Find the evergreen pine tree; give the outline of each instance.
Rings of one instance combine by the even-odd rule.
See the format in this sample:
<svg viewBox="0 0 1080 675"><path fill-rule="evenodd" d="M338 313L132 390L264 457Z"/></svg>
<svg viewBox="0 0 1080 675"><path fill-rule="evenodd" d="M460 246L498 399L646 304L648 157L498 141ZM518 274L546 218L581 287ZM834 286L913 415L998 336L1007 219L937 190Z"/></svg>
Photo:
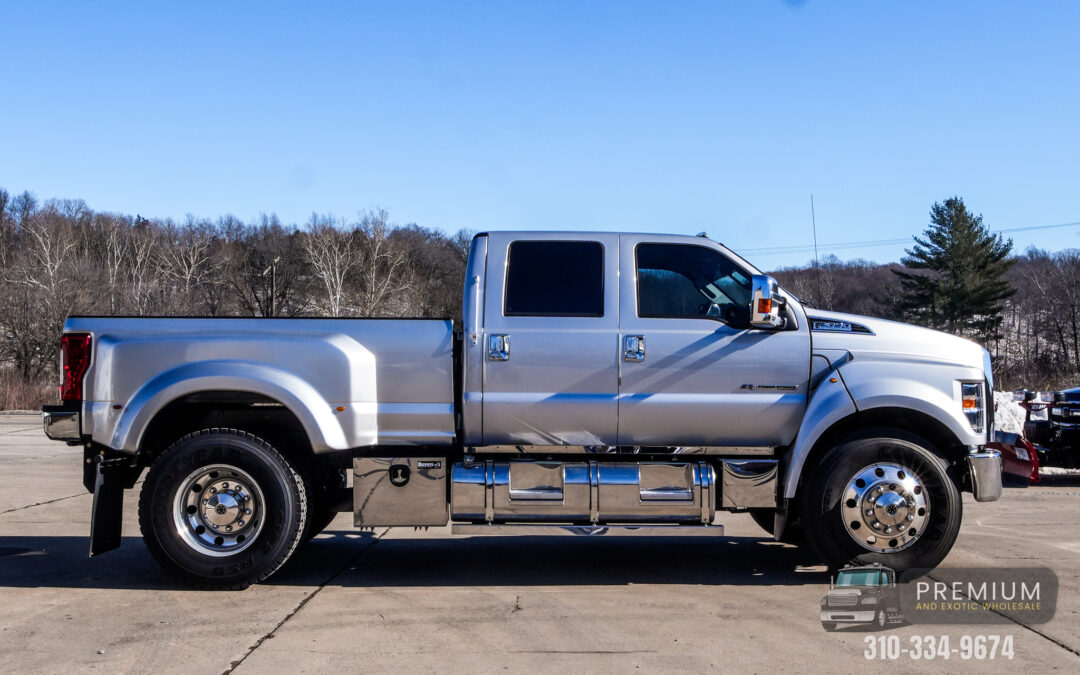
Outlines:
<svg viewBox="0 0 1080 675"><path fill-rule="evenodd" d="M905 320L960 335L976 338L985 344L993 339L1002 320L1002 301L1016 292L1003 276L1015 261L1009 257L1013 242L990 233L984 225L981 215L975 216L968 210L959 196L932 205L930 224L922 238L914 237L916 244L901 261L907 270L893 270L901 279L902 293L900 308Z"/></svg>

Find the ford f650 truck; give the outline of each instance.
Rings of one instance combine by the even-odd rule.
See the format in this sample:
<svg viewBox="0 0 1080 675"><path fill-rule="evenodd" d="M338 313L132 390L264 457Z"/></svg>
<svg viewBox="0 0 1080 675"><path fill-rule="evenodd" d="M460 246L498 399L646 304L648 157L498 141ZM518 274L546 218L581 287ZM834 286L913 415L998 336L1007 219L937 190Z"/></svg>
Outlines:
<svg viewBox="0 0 1080 675"><path fill-rule="evenodd" d="M461 331L449 320L70 317L61 338L62 404L42 411L47 436L84 447L84 486L93 493L91 556L119 546L123 494L146 471L139 498L139 521L147 548L164 568L196 586L238 588L266 579L340 511L352 511L357 528L450 526L453 534L722 535L716 511L747 511L778 540L802 533L822 559L834 566L879 563L895 569L936 566L950 550L960 527L963 489L985 502L1001 495L1000 456L984 446L994 436L990 355L973 342L919 327L809 308L732 251L708 238L647 234L492 232L474 238L467 266Z"/></svg>

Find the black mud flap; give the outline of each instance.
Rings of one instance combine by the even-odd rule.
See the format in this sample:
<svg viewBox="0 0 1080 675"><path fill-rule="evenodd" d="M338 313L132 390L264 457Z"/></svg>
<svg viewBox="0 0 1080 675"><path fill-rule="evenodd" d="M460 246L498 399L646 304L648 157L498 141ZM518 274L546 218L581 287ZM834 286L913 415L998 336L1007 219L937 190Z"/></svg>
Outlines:
<svg viewBox="0 0 1080 675"><path fill-rule="evenodd" d="M95 455L92 460L95 466L94 495L91 518L90 547L89 556L93 557L118 548L121 544L122 528L122 511L124 490L127 485L130 469L116 460L109 460L101 455Z"/></svg>

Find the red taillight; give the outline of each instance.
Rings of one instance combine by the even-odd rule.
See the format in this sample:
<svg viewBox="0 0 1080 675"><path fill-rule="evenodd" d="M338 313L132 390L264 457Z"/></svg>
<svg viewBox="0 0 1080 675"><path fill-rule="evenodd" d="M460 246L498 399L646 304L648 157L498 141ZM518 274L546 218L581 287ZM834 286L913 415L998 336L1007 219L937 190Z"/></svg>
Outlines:
<svg viewBox="0 0 1080 675"><path fill-rule="evenodd" d="M83 381L91 361L92 339L89 334L66 334L61 337L60 349L61 355L61 400L66 402L71 401L81 401L83 396Z"/></svg>

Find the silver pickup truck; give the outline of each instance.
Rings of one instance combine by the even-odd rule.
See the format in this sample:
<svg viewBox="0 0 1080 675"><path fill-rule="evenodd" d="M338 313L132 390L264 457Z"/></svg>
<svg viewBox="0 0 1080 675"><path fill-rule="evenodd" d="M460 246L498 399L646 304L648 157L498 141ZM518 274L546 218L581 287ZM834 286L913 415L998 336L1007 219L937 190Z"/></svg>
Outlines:
<svg viewBox="0 0 1080 675"><path fill-rule="evenodd" d="M992 380L988 353L973 342L918 327L809 308L729 249L704 237L602 233L491 232L475 237L468 260L461 331L449 320L70 317L61 340L62 404L43 410L46 435L84 448L84 486L93 493L91 556L119 546L123 495L147 469L139 498L140 525L147 547L163 567L199 587L242 587L266 578L341 511L351 511L357 528L449 526L453 534L718 535L717 510L745 511L780 541L801 534L830 565L879 563L897 570L936 566L950 550L960 527L963 489L985 502L1001 495L1000 456L984 447L993 436Z"/></svg>

